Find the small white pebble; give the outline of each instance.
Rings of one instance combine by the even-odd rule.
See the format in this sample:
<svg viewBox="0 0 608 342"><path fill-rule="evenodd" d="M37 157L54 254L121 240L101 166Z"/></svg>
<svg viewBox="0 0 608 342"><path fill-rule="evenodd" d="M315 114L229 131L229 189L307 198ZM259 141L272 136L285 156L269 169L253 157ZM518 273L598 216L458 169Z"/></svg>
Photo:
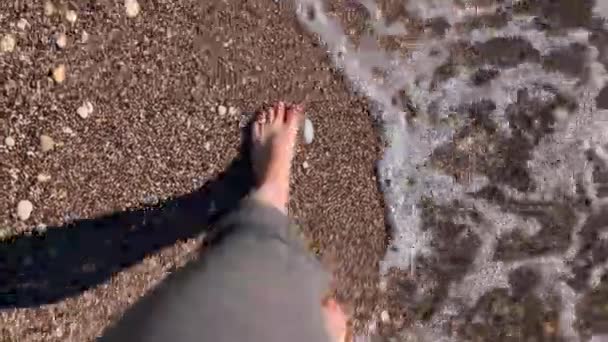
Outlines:
<svg viewBox="0 0 608 342"><path fill-rule="evenodd" d="M25 30L29 25L28 21L26 19L22 18L17 22L17 27L21 30Z"/></svg>
<svg viewBox="0 0 608 342"><path fill-rule="evenodd" d="M40 138L40 147L43 153L44 152L48 152L54 149L55 146L55 142L54 141L50 136L46 135L41 135Z"/></svg>
<svg viewBox="0 0 608 342"><path fill-rule="evenodd" d="M41 173L37 175L37 181L41 183L43 183L47 182L51 180L51 175L45 173Z"/></svg>
<svg viewBox="0 0 608 342"><path fill-rule="evenodd" d="M29 219L33 210L33 203L28 200L23 200L18 203L17 208L17 214L18 218L22 221L25 221Z"/></svg>
<svg viewBox="0 0 608 342"><path fill-rule="evenodd" d="M46 1L44 4L44 14L47 16L51 16L55 13L56 9L52 2L50 1Z"/></svg>
<svg viewBox="0 0 608 342"><path fill-rule="evenodd" d="M77 113L82 119L86 119L87 118L92 114L93 110L93 106L91 102L87 101L86 101L77 109Z"/></svg>
<svg viewBox="0 0 608 342"><path fill-rule="evenodd" d="M308 169L309 167L309 165L307 161L304 161L302 164L303 169Z"/></svg>
<svg viewBox="0 0 608 342"><path fill-rule="evenodd" d="M64 329L60 326L55 329L54 337L55 336L57 338L62 338L64 335Z"/></svg>
<svg viewBox="0 0 608 342"><path fill-rule="evenodd" d="M305 118L303 130L303 136L305 144L311 144L314 138L314 128L312 122L307 118Z"/></svg>
<svg viewBox="0 0 608 342"><path fill-rule="evenodd" d="M73 10L69 10L65 13L65 17L68 22L72 23L72 24L76 22L77 18L77 13Z"/></svg>
<svg viewBox="0 0 608 342"><path fill-rule="evenodd" d="M554 116L556 121L560 122L564 122L568 117L569 114L568 111L563 108L559 107L561 108L556 108L553 112Z"/></svg>
<svg viewBox="0 0 608 342"><path fill-rule="evenodd" d="M220 105L217 107L217 111L220 116L224 116L226 114L228 110L226 106Z"/></svg>
<svg viewBox="0 0 608 342"><path fill-rule="evenodd" d="M8 170L10 171L8 172L12 179L17 180L19 179L19 174L20 170L16 168L12 168Z"/></svg>
<svg viewBox="0 0 608 342"><path fill-rule="evenodd" d="M8 53L13 51L16 45L16 41L15 37L11 34L5 34L0 41L0 52Z"/></svg>
<svg viewBox="0 0 608 342"><path fill-rule="evenodd" d="M74 134L73 130L69 127L64 127L62 130L62 132L69 135L73 135Z"/></svg>
<svg viewBox="0 0 608 342"><path fill-rule="evenodd" d="M127 17L132 18L136 17L139 13L141 9L141 8L137 0L125 0L124 3L126 13Z"/></svg>
<svg viewBox="0 0 608 342"><path fill-rule="evenodd" d="M371 321L368 325L368 333L371 334L375 334L377 330L377 325L376 321Z"/></svg>
<svg viewBox="0 0 608 342"><path fill-rule="evenodd" d="M4 139L4 144L8 147L14 147L16 143L14 139L14 138L11 137L9 136Z"/></svg>
<svg viewBox="0 0 608 342"><path fill-rule="evenodd" d="M234 116L238 114L239 112L238 108L234 107L232 107L232 106L228 108L228 114Z"/></svg>
<svg viewBox="0 0 608 342"><path fill-rule="evenodd" d="M57 33L55 37L55 42L58 48L64 49L67 45L67 36L63 33Z"/></svg>
<svg viewBox="0 0 608 342"><path fill-rule="evenodd" d="M89 34L85 31L83 30L81 34L81 42L83 43L87 43L87 42L89 38Z"/></svg>
<svg viewBox="0 0 608 342"><path fill-rule="evenodd" d="M378 287L381 292L386 292L387 288L388 288L388 284L386 280L385 279L381 279L378 284Z"/></svg>
<svg viewBox="0 0 608 342"><path fill-rule="evenodd" d="M7 228L5 229L0 229L0 241L1 241L10 237L11 233L11 231Z"/></svg>
<svg viewBox="0 0 608 342"><path fill-rule="evenodd" d="M210 151L211 147L211 143L209 142L205 142L204 147L204 148L206 151Z"/></svg>
<svg viewBox="0 0 608 342"><path fill-rule="evenodd" d="M47 230L48 226L46 225L47 224L41 223L36 226L36 231L39 233L45 233Z"/></svg>
<svg viewBox="0 0 608 342"><path fill-rule="evenodd" d="M381 318L382 322L387 323L390 321L390 316L387 310L383 310L381 313Z"/></svg>

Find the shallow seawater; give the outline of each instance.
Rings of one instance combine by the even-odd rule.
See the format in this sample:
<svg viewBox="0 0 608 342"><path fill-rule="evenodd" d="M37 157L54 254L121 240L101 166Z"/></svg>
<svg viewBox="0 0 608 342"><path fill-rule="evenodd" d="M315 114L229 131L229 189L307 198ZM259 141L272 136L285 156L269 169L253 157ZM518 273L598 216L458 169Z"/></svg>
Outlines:
<svg viewBox="0 0 608 342"><path fill-rule="evenodd" d="M403 340L428 341L608 341L608 170L608 23L608 2L557 0L428 0L390 1L391 14L401 13L387 21L387 4L366 0L357 1L358 8L367 13L368 29L354 44L338 19L327 13L322 0L296 0L299 18L306 27L326 43L335 64L351 81L353 91L366 95L374 105L371 110L383 124L383 135L389 146L378 166L388 211L387 218L393 229L393 239L383 264L391 302L398 310L390 315L404 317ZM380 35L398 37L415 36L415 43L399 44L391 51L378 43Z"/></svg>

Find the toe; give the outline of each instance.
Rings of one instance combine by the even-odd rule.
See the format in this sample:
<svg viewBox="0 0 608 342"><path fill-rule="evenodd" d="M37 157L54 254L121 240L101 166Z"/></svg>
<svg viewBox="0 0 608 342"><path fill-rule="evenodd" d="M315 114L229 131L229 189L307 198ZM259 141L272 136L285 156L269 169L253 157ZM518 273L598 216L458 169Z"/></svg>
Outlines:
<svg viewBox="0 0 608 342"><path fill-rule="evenodd" d="M254 121L251 126L251 136L253 141L256 142L260 141L262 136L262 129L263 123L261 123L259 119L255 121Z"/></svg>
<svg viewBox="0 0 608 342"><path fill-rule="evenodd" d="M276 112L274 108L272 107L266 111L266 121L264 121L268 124L270 124L274 123L276 115Z"/></svg>
<svg viewBox="0 0 608 342"><path fill-rule="evenodd" d="M304 114L304 109L302 105L296 105L287 110L287 111L285 115L285 121L291 129L293 129L297 130L303 118Z"/></svg>
<svg viewBox="0 0 608 342"><path fill-rule="evenodd" d="M259 112L256 117L256 122L261 124L265 124L268 120L268 112L267 110L263 110Z"/></svg>
<svg viewBox="0 0 608 342"><path fill-rule="evenodd" d="M275 110L276 116L275 121L280 124L284 123L285 119L285 103L281 101L275 105Z"/></svg>

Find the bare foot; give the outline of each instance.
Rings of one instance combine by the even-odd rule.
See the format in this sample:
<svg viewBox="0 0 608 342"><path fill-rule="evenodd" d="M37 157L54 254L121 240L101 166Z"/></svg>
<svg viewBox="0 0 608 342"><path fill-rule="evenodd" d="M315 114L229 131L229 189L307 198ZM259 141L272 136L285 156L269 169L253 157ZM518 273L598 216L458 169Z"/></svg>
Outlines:
<svg viewBox="0 0 608 342"><path fill-rule="evenodd" d="M252 137L253 141L252 156L253 166L257 182L257 189L254 194L256 198L287 213L287 205L289 198L289 185L292 160L294 156L298 130L303 117L303 107L298 105L287 108L283 102L279 102L271 108L260 113L252 126Z"/></svg>
<svg viewBox="0 0 608 342"><path fill-rule="evenodd" d="M347 326L348 319L342 308L336 300L330 297L322 306L322 308L324 315L326 328L330 335L331 341L336 342L349 342L353 341Z"/></svg>
<svg viewBox="0 0 608 342"><path fill-rule="evenodd" d="M253 142L252 157L253 167L257 183L257 189L253 195L257 199L282 211L287 214L287 205L289 198L289 187L292 161L295 153L295 147L299 128L303 118L303 106L294 106L287 108L283 102L279 102L271 108L260 113L252 126L252 138ZM342 342L349 340L347 329L347 317L338 303L330 297L322 303L322 310L325 317L326 327L333 341Z"/></svg>

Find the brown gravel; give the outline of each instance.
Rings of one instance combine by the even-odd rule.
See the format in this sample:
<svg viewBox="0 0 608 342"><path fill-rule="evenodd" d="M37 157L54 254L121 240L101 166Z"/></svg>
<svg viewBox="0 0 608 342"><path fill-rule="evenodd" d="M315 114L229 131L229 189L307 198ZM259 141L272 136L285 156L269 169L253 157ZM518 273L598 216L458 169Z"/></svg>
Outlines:
<svg viewBox="0 0 608 342"><path fill-rule="evenodd" d="M292 213L337 270L337 295L353 304L356 326L373 314L378 262L383 255L386 237L382 204L374 176L374 164L381 151L364 101L349 95L340 77L331 70L322 49L296 25L292 10L269 0L231 1L140 1L141 10L136 17L128 18L122 0L55 1L55 14L45 17L43 1L0 1L0 35L14 34L17 42L13 52L0 54L0 142L10 135L16 142L14 147L0 147L0 236L12 236L0 244L0 336L7 341L91 341L111 321L161 279L193 255L210 215L225 208L245 190L243 178L228 176L199 191L203 183L214 180L238 156L240 117L228 114L220 117L211 109L221 104L251 111L266 103L280 99L308 102L308 113L315 126L315 141L309 146L301 147L296 162ZM31 218L21 223L15 214L18 201L28 199L35 205ZM55 149L41 154L39 138L42 133L54 137ZM93 105L93 112L84 120L76 110L88 101ZM53 82L53 69L65 64L65 81ZM64 49L56 47L56 32L64 32L68 42ZM234 196L226 194L224 185L240 179ZM65 19L66 10L75 10L78 19L72 24ZM30 23L23 30L16 26L21 18ZM301 166L305 160L310 165L305 171Z"/></svg>

